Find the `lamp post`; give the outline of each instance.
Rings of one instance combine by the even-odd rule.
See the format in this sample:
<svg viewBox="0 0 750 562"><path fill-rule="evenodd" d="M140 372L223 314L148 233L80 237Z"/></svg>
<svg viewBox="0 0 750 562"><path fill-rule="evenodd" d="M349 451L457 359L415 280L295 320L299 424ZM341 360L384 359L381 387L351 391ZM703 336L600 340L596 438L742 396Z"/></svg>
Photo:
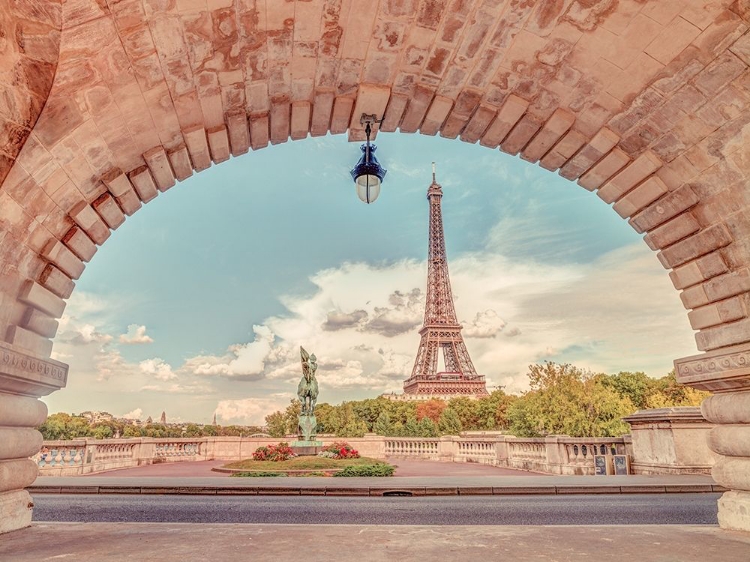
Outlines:
<svg viewBox="0 0 750 562"><path fill-rule="evenodd" d="M368 204L374 202L379 195L381 183L387 172L379 163L374 154L376 146L370 143L370 137L372 130L371 123L381 123L382 119L378 120L376 115L363 114L360 120L360 124L365 124L366 142L361 148L363 155L350 173L355 183L357 194L360 200Z"/></svg>

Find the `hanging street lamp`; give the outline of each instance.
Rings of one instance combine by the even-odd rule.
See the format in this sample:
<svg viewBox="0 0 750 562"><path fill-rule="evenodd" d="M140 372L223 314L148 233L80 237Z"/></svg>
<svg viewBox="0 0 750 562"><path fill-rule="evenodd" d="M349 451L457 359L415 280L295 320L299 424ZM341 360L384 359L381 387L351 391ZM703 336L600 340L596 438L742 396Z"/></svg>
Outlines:
<svg viewBox="0 0 750 562"><path fill-rule="evenodd" d="M378 120L376 115L371 115L363 114L360 120L360 124L365 124L366 142L361 148L363 155L350 173L354 181L359 199L368 204L374 202L379 195L381 183L387 172L379 163L374 154L376 146L370 143L370 136L372 131L371 124L373 123L377 124L382 123L382 119Z"/></svg>

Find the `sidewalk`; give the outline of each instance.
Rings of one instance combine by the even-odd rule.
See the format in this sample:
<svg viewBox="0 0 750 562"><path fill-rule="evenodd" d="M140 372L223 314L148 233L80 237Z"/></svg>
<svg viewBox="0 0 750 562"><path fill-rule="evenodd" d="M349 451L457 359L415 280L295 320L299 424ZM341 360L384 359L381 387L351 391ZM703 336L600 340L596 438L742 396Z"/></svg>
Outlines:
<svg viewBox="0 0 750 562"><path fill-rule="evenodd" d="M40 477L28 490L32 493L141 494L262 495L335 495L376 496L386 494L413 495L430 495L589 494L719 492L726 491L714 483L710 476L697 475L625 476L544 476L534 475L512 476L466 476L361 478L301 477L232 478L222 476L192 477L118 477L114 472L106 476L102 475L82 477Z"/></svg>
<svg viewBox="0 0 750 562"><path fill-rule="evenodd" d="M418 562L441 560L512 560L575 562L583 560L612 561L633 560L648 562L704 562L709 559L724 562L747 562L750 551L750 536L706 526L655 525L651 526L392 526L338 525L166 524L141 523L35 523L32 527L0 536L0 559L18 562L36 562L55 559L94 560L98 562L140 561L157 559L163 562L244 561L251 559L258 562L303 559L307 562L329 562L334 559L342 558L372 562L403 560Z"/></svg>

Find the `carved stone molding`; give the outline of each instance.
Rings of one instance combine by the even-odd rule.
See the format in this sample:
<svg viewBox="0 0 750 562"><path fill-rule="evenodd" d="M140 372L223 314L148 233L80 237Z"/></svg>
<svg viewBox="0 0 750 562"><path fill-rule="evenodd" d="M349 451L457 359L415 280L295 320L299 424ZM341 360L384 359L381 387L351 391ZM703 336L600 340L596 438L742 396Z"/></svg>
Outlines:
<svg viewBox="0 0 750 562"><path fill-rule="evenodd" d="M750 389L750 344L743 344L737 346L729 347L699 355L678 359L674 361L676 376L678 382L697 388L717 392Z"/></svg>
<svg viewBox="0 0 750 562"><path fill-rule="evenodd" d="M0 342L0 392L38 397L47 395L66 386L68 373L68 365L48 358L40 358L16 346Z"/></svg>

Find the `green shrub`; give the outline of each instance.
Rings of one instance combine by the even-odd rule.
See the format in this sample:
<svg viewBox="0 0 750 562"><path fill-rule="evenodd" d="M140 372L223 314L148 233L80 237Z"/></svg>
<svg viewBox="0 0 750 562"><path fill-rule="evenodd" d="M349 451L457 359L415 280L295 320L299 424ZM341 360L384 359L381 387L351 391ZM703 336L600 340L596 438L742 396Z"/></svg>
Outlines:
<svg viewBox="0 0 750 562"><path fill-rule="evenodd" d="M375 465L371 465L349 466L332 475L336 477L387 477L393 475L395 467L387 464L377 464Z"/></svg>
<svg viewBox="0 0 750 562"><path fill-rule="evenodd" d="M256 471L252 472L240 472L231 474L232 477L286 477L287 475L286 473L278 472Z"/></svg>

